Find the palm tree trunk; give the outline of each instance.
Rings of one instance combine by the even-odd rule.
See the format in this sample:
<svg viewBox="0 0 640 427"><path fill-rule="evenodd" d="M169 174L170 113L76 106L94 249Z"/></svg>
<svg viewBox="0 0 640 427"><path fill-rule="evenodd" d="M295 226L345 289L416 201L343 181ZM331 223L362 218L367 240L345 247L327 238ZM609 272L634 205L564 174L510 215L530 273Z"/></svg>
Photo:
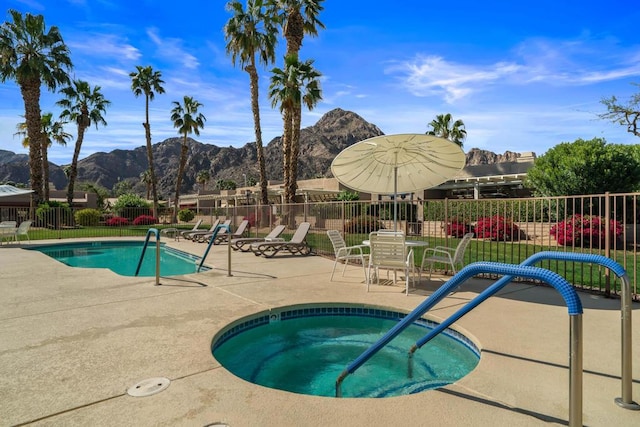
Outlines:
<svg viewBox="0 0 640 427"><path fill-rule="evenodd" d="M43 137L41 129L42 125L41 120L41 112L39 103L40 95L40 79L34 78L18 82L21 90L21 94L25 105L25 119L27 126L27 134L29 138L29 158L31 189L35 191L32 195L33 206L38 206L43 199L42 170L42 159L41 146Z"/></svg>
<svg viewBox="0 0 640 427"><path fill-rule="evenodd" d="M70 168L68 184L67 195L67 202L71 208L73 204L73 202L75 181L77 177L77 167L82 144L86 127L79 124L78 129L78 133L71 164Z"/></svg>
<svg viewBox="0 0 640 427"><path fill-rule="evenodd" d="M178 173L176 179L175 201L172 222L175 223L177 222L177 216L179 207L179 203L180 189L182 180L182 176L184 172L186 164L188 149L187 140L187 136L185 133L183 142L181 146L181 151L180 156Z"/></svg>
<svg viewBox="0 0 640 427"><path fill-rule="evenodd" d="M151 136L150 126L149 119L149 97L147 94L146 98L145 119L145 123L142 124L145 129L146 142L147 150L147 155L149 164L149 168L151 176L151 184L153 196L153 202L154 216L158 218L159 216L158 205L157 182L154 165L153 158Z"/></svg>
<svg viewBox="0 0 640 427"><path fill-rule="evenodd" d="M254 63L244 69L249 73L250 79L251 102L254 121L254 128L256 140L256 149L259 168L260 180L261 204L266 205L268 204L267 184L265 163L261 129L259 103L259 98L258 75ZM252 58L252 62L254 62L256 58Z"/></svg>
<svg viewBox="0 0 640 427"><path fill-rule="evenodd" d="M49 174L48 151L48 144L45 140L41 145L42 165L43 194L44 201L49 201Z"/></svg>
<svg viewBox="0 0 640 427"><path fill-rule="evenodd" d="M294 107L292 119L291 144L291 148L289 165L290 169L289 176L289 194L291 198L290 202L295 203L295 199L297 188L297 172L298 168L299 146L301 119L301 104Z"/></svg>
<svg viewBox="0 0 640 427"><path fill-rule="evenodd" d="M282 139L283 163L283 181L285 203L289 202L290 198L288 193L290 180L290 173L291 171L289 163L291 159L292 123L291 116L292 118L292 112L290 106L285 106L283 113L283 117L284 127Z"/></svg>

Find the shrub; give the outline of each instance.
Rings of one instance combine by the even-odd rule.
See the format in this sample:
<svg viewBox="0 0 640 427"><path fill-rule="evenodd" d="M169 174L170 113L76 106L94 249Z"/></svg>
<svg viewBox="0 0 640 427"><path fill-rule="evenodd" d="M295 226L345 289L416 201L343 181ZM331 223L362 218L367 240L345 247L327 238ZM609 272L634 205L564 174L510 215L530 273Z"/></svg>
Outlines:
<svg viewBox="0 0 640 427"><path fill-rule="evenodd" d="M134 194L123 194L118 198L113 207L117 214L131 221L138 216L143 215L150 215L151 213L149 208L150 204L139 196Z"/></svg>
<svg viewBox="0 0 640 427"><path fill-rule="evenodd" d="M178 219L183 222L188 222L192 220L195 216L195 214L192 210L188 209L183 209L178 212Z"/></svg>
<svg viewBox="0 0 640 427"><path fill-rule="evenodd" d="M576 214L553 226L550 231L550 234L555 237L559 245L568 246L575 246L595 248L604 248L606 244L605 239L605 219L601 217ZM621 239L623 228L621 224L615 220L610 220L610 231L612 242Z"/></svg>
<svg viewBox="0 0 640 427"><path fill-rule="evenodd" d="M455 218L446 223L446 234L453 237L461 238L466 234L472 231L471 229L471 225L461 220Z"/></svg>
<svg viewBox="0 0 640 427"><path fill-rule="evenodd" d="M100 210L92 209L83 209L75 212L74 217L76 223L82 226L98 226L101 216Z"/></svg>
<svg viewBox="0 0 640 427"><path fill-rule="evenodd" d="M370 216L366 216L361 216L355 217L345 222L344 228L344 232L348 233L367 234L373 231L383 228L382 224L380 222L377 218Z"/></svg>
<svg viewBox="0 0 640 427"><path fill-rule="evenodd" d="M133 224L137 226L140 225L152 225L158 222L156 218L152 216L148 215L141 215L137 217L134 219Z"/></svg>
<svg viewBox="0 0 640 427"><path fill-rule="evenodd" d="M508 241L517 240L520 232L519 228L508 219L502 216L496 215L497 216L480 218L477 222L475 229L475 235L479 238L487 238L496 241Z"/></svg>
<svg viewBox="0 0 640 427"><path fill-rule="evenodd" d="M113 217L109 219L105 222L106 227L107 226L124 226L129 225L129 221L127 218L121 217Z"/></svg>

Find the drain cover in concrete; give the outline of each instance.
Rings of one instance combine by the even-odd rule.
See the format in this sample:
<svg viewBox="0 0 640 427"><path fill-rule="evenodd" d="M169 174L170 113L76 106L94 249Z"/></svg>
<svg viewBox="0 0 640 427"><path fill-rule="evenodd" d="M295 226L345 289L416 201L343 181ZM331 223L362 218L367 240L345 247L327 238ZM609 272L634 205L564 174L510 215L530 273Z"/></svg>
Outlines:
<svg viewBox="0 0 640 427"><path fill-rule="evenodd" d="M127 394L134 397L141 397L150 396L160 392L166 389L170 384L170 380L161 376L156 378L151 378L143 380L131 387L127 390Z"/></svg>

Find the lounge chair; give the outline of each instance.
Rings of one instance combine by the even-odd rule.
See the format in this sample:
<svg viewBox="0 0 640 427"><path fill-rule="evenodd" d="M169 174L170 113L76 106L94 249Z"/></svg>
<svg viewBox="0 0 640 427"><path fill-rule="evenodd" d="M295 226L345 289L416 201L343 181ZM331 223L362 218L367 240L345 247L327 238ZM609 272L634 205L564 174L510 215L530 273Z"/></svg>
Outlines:
<svg viewBox="0 0 640 427"><path fill-rule="evenodd" d="M202 243L208 241L209 238L214 234L215 230L218 225L227 226L223 228L218 227L217 235L223 234L221 233L226 233L226 227L230 226L231 220L229 219L224 221L224 222L220 224L218 219L211 229L204 232L201 232L193 236L192 241Z"/></svg>
<svg viewBox="0 0 640 427"><path fill-rule="evenodd" d="M196 241L203 235L208 233L212 233L220 222L220 220L216 219L210 228L206 230L200 230L190 231L182 234L185 239Z"/></svg>
<svg viewBox="0 0 640 427"><path fill-rule="evenodd" d="M251 244L251 249L255 256L260 256L261 255L268 258L272 257L281 251L286 251L291 254L309 255L311 253L311 249L306 240L306 236L310 228L310 223L306 222L302 222L298 227L290 241L284 241L284 239L276 241L275 240L256 243Z"/></svg>
<svg viewBox="0 0 640 427"><path fill-rule="evenodd" d="M267 235L264 237L249 237L235 238L231 240L231 246L233 250L239 250L243 252L247 252L251 251L251 244L263 242L268 241L272 241L278 238L283 231L287 228L283 225L278 225Z"/></svg>
<svg viewBox="0 0 640 427"><path fill-rule="evenodd" d="M184 238L187 233L199 231L199 228L203 221L202 219L199 219L195 224L191 230L189 230L181 231L179 235L183 237Z"/></svg>
<svg viewBox="0 0 640 427"><path fill-rule="evenodd" d="M228 241L230 239L243 237L245 234L249 225L249 221L245 219L239 225L236 230L232 233L228 233L226 229L220 230L216 236L213 244L218 245ZM207 238L199 241L206 241L210 240L212 236L208 236Z"/></svg>

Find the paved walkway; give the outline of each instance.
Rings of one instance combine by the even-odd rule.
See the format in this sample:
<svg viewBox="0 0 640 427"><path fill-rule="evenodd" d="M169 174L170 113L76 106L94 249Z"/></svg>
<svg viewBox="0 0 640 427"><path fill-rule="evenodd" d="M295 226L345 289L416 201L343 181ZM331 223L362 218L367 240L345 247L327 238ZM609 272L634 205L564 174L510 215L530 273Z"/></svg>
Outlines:
<svg viewBox="0 0 640 427"><path fill-rule="evenodd" d="M69 268L40 253L5 244L0 250L0 425L14 425L201 426L222 423L232 426L378 426L382 425L497 426L567 425L569 410L569 322L566 308L554 289L512 283L456 324L482 347L482 360L474 371L454 385L409 396L378 399L340 399L300 395L253 385L232 375L219 365L210 353L211 338L230 321L272 307L315 302L348 302L387 306L409 312L442 283L442 278L423 283L407 297L401 285L374 286L366 294L361 269L350 266L346 276L329 283L332 261L318 256L261 258L248 253L232 253L232 276L227 275L227 247L215 247L207 260L214 270L176 280L164 279L155 287L153 278L120 277L107 270ZM584 308L584 374L583 423L590 426L640 426L640 413L621 409L613 401L621 395L620 368L620 301L584 293L580 295ZM492 282L474 280L436 306L430 316L442 320ZM130 397L125 391L137 382L152 377L168 377L172 382L166 390L149 397ZM640 305L634 304L633 397L640 401ZM206 245L172 240L166 243L201 256Z"/></svg>

